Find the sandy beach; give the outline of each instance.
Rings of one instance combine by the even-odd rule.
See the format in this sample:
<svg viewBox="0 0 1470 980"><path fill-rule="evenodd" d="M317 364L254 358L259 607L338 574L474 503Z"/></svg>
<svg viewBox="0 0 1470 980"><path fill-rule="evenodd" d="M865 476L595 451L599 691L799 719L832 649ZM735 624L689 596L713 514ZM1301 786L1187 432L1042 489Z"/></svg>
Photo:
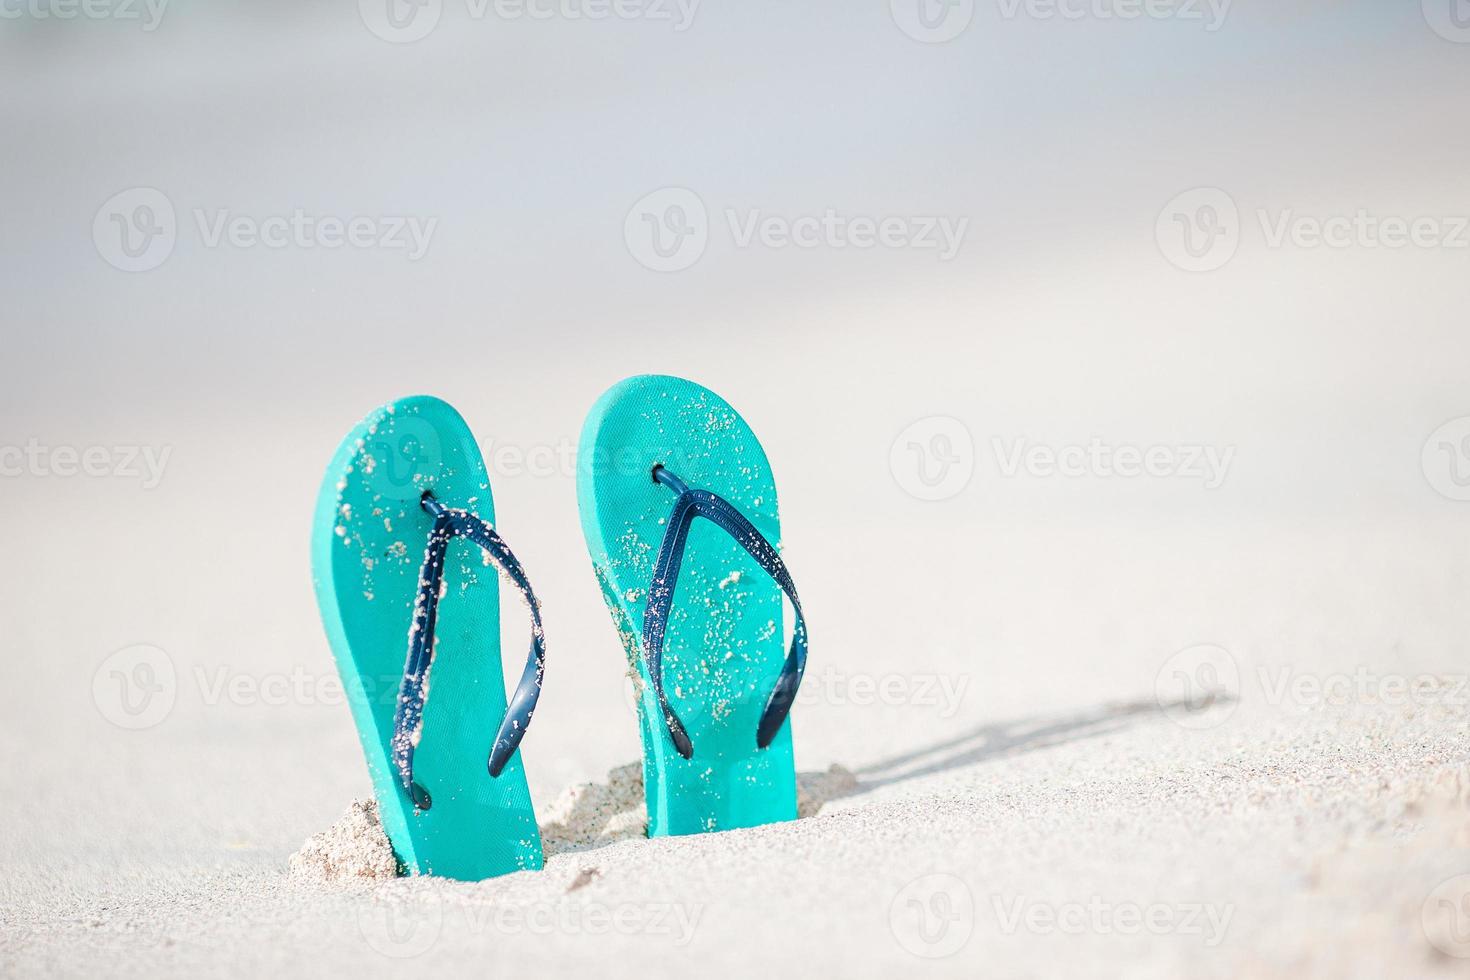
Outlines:
<svg viewBox="0 0 1470 980"><path fill-rule="evenodd" d="M1470 335L1463 227L1470 134L1462 124L1470 32L1432 2L1323 10L1249 0L1121 17L1105 2L1052 18L1032 4L673 4L664 20L639 0L609 18L516 16L478 3L373 4L136 7L159 22L36 17L0 30L3 234L0 238L0 764L0 975L198 978L498 974L558 978L884 977L1462 977L1470 960ZM493 475L497 520L542 598L549 656L544 695L521 753L549 857L545 870L476 883L393 878L372 821L371 785L316 608L308 564L313 502L332 448L373 407L417 392L451 401L476 433ZM654 372L687 376L723 394L759 433L779 487L783 550L811 625L811 662L790 722L807 815L794 822L699 837L647 840L635 782L641 751L623 655L589 563L574 492L578 432L597 395L625 376ZM524 624L505 617L509 671L525 649Z"/></svg>
<svg viewBox="0 0 1470 980"><path fill-rule="evenodd" d="M532 969L555 975L592 970L611 977L663 975L681 961L724 975L756 970L782 976L796 962L817 962L835 974L878 977L911 970L928 975L1330 976L1458 975L1466 947L1453 912L1437 906L1446 883L1470 869L1470 770L1463 741L1464 705L1323 707L1286 713L1220 704L1189 720L1230 712L1230 721L1204 730L1180 727L1147 700L1109 703L984 724L858 767L816 814L792 824L694 838L649 840L616 808L590 825L600 839L550 845L547 869L472 885L427 879L314 881L285 867L294 841L335 817L326 784L363 787L366 779L296 768L279 808L217 802L213 819L198 820L200 787L160 778L165 759L133 766L128 782L153 787L84 829L57 818L29 836L7 835L5 958L14 975L81 975L102 968L117 976L309 975L319 970L378 972L406 964L435 970ZM62 835L96 842L60 872L26 859ZM221 743L199 735L193 752L171 752L171 766L221 767ZM344 770L352 767L346 738L297 732L303 742L340 745ZM35 801L55 815L65 806L52 795ZM120 781L89 790L122 799ZM1463 895L1464 877L1449 885L1448 900Z"/></svg>
<svg viewBox="0 0 1470 980"><path fill-rule="evenodd" d="M839 542L842 528L819 521L791 537L829 631L794 719L809 816L791 824L693 838L644 840L636 781L637 739L615 639L589 579L560 604L544 713L524 750L550 857L546 870L474 884L367 876L326 881L289 869L291 856L371 790L302 574L269 583L284 612L262 618L235 600L252 579L231 571L229 589L196 577L149 576L141 617L178 624L162 643L67 660L41 658L28 676L37 693L10 712L6 763L29 791L5 804L3 959L12 975L202 976L381 971L407 963L436 970L529 969L557 975L593 970L611 977L665 975L686 962L717 973L789 973L797 963L873 978L911 969L935 976L1310 976L1457 975L1466 946L1455 915L1470 868L1470 773L1464 679L1400 649L1350 668L1332 643L1398 626L1289 619L1300 601L1278 582L1320 558L1283 548L1267 574L1236 578L1233 608L1280 631L1281 640L1230 631L1230 609L1199 630L1224 642L1179 647L1122 636L1001 657L1015 622L1066 636L1129 590L1166 591L1168 541L1155 541L1160 572L1071 592L1073 616L1055 622L1046 569L979 558L993 596L981 618L946 625L982 636L971 650L945 644L946 623L930 623L930 642L906 651L875 622L833 617L862 557L810 546L803 534ZM244 535L219 542L220 569L288 546L307 518L289 515L276 542ZM1212 589L1188 584L1191 603L1151 615L1150 627L1186 635L1185 618L1212 616ZM44 593L37 600L58 626L29 638L99 636L129 613L70 622ZM152 663L158 696L107 683L116 669ZM1098 567L1121 542L1102 532L1072 554ZM132 506L100 493L87 503L106 521ZM537 488L507 479L504 499L546 500ZM922 533L903 545L938 556L948 545ZM159 559L193 546L187 521ZM1391 552L1359 567L1398 576ZM157 502L159 527L178 520L177 501ZM1292 630L1326 630L1317 655ZM16 529L40 553L46 526ZM1378 579L1379 594L1419 601ZM565 578L585 571L572 552Z"/></svg>

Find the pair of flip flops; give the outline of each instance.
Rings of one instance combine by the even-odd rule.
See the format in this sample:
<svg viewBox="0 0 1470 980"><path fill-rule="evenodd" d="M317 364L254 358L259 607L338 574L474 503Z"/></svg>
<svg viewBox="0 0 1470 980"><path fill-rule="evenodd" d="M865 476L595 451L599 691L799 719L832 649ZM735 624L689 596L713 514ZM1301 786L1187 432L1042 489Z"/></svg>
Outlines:
<svg viewBox="0 0 1470 980"><path fill-rule="evenodd" d="M368 763L385 830L405 871L471 881L543 866L541 841L518 747L533 717L547 661L540 607L527 574L497 531L490 475L468 426L453 408L436 398L414 396L378 409L348 435L329 467L315 515L312 563L320 608ZM673 377L645 376L622 381L597 401L585 425L578 455L578 508L596 576L627 655L638 695L650 837L719 831L795 819L797 806L789 714L806 662L807 632L796 590L779 553L777 498L769 463L749 425L722 398L697 384ZM502 575L526 601L531 639L522 678L508 699L501 679L499 582ZM789 650L785 645L783 594L797 615Z"/></svg>

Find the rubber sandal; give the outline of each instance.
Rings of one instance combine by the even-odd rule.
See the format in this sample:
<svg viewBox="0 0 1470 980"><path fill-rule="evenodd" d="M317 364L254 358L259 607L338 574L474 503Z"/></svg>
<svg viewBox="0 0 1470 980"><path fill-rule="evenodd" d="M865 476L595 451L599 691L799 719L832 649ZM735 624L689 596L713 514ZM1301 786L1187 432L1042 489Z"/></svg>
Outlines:
<svg viewBox="0 0 1470 980"><path fill-rule="evenodd" d="M796 590L773 542L781 540L776 493L766 454L744 419L718 395L688 380L642 375L615 386L592 408L579 445L578 492L581 519L593 565L628 659L637 694L651 837L734 829L796 819L797 805L789 712L806 665L807 632ZM791 600L797 617L789 652L783 647L783 593Z"/></svg>
<svg viewBox="0 0 1470 980"><path fill-rule="evenodd" d="M543 866L541 842L519 752L542 686L545 653L539 606L523 569L495 530L493 501L483 458L468 427L454 408L435 398L414 396L376 410L346 437L327 471L314 518L312 558L319 607L370 769L382 823L405 872L471 881ZM500 657L500 610L497 570L520 591L530 609L532 639L527 664L508 706Z"/></svg>

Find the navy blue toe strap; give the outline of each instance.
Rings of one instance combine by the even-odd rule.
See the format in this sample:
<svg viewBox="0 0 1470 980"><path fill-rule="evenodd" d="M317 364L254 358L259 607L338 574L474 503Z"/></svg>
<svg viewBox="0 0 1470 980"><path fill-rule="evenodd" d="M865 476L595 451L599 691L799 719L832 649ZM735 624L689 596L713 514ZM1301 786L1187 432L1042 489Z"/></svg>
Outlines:
<svg viewBox="0 0 1470 980"><path fill-rule="evenodd" d="M427 492L421 506L435 518L429 534L409 638L409 649L395 714L391 756L401 785L421 810L428 810L432 802L427 791L413 780L413 754L423 735L423 713L429 690L429 675L434 657L438 606L443 589L444 567L449 541L461 536L477 545L521 592L529 608L532 622L530 650L524 672L511 698L488 757L489 776L499 777L524 738L539 697L545 668L544 634L539 604L526 573L505 542L489 524L465 510L447 508Z"/></svg>
<svg viewBox="0 0 1470 980"><path fill-rule="evenodd" d="M657 559L644 618L643 643L648 669L668 731L677 751L685 760L693 757L693 746L684 725L666 698L662 673L662 656L677 582L691 526L696 517L706 518L734 538L781 588L795 608L796 623L789 653L780 675L767 700L755 734L758 747L764 749L773 741L790 712L805 670L808 644L807 629L796 587L777 550L735 506L708 490L692 489L661 465L654 470L655 479L678 494Z"/></svg>

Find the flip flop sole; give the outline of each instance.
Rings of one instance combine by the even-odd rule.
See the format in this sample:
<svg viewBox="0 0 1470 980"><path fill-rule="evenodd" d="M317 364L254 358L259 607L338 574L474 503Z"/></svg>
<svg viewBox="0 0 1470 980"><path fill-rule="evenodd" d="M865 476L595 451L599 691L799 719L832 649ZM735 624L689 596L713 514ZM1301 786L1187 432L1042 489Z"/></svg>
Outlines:
<svg viewBox="0 0 1470 980"><path fill-rule="evenodd" d="M367 760L384 828L405 871L471 881L543 866L541 843L519 752L497 779L487 772L487 755L507 706L501 665L498 575L477 547L462 539L451 542L445 564L445 584L421 740L414 753L414 778L432 797L431 809L419 811L401 786L391 760L395 707L405 666L410 627L432 518L419 506L423 492L432 491L442 502L474 511L493 524L494 510L488 476L477 444L461 416L445 402L429 397L412 397L377 409L345 438L328 469L316 508L312 551L314 578L322 616Z"/></svg>
<svg viewBox="0 0 1470 980"><path fill-rule="evenodd" d="M663 656L665 693L693 742L693 758L681 758L667 734L642 649L642 628L653 567L676 496L652 479L653 466L661 463L692 486L713 491L733 503L772 543L780 540L777 494L766 455L747 423L721 397L693 382L665 376L642 376L618 384L593 407L579 445L578 492L581 518L592 561L636 682L651 837L736 829L795 819L797 808L790 724L785 724L768 749L758 749L755 738L762 711L785 661L782 590L732 538L705 520L694 522L678 583Z"/></svg>

